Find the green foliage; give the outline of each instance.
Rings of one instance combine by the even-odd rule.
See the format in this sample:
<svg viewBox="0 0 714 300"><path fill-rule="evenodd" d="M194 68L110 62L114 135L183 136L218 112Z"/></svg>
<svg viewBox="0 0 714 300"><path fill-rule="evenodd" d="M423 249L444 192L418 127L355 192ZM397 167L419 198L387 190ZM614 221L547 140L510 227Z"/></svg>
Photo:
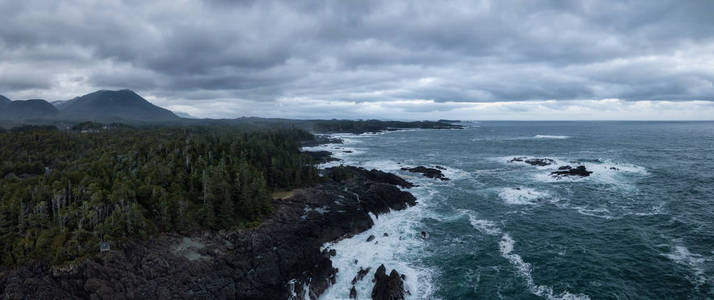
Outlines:
<svg viewBox="0 0 714 300"><path fill-rule="evenodd" d="M22 126L12 127L10 131L15 132L22 132L51 131L55 131L59 129L56 126L52 125L24 125Z"/></svg>
<svg viewBox="0 0 714 300"><path fill-rule="evenodd" d="M350 167L346 167L343 165L339 165L341 166L331 168L329 173L328 174L328 175L332 180L340 182L343 181L350 179L353 177L353 172L351 168Z"/></svg>
<svg viewBox="0 0 714 300"><path fill-rule="evenodd" d="M144 238L159 232L180 232L201 229L231 229L255 225L272 213L270 192L277 189L289 189L314 184L319 178L310 158L299 152L298 143L311 135L298 129L250 130L233 127L147 128L114 127L110 130L86 130L98 128L108 129L95 123L85 123L71 131L47 130L25 130L0 133L0 260L3 265L15 265L38 259L60 264L98 252L99 241L117 242L133 238Z"/></svg>

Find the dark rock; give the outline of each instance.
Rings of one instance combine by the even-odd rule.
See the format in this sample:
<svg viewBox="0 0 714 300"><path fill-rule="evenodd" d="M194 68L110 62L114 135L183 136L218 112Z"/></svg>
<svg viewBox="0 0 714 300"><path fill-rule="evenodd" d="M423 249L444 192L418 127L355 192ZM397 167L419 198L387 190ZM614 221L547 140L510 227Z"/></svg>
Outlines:
<svg viewBox="0 0 714 300"><path fill-rule="evenodd" d="M442 166L437 165L433 167L440 170L446 170L446 168Z"/></svg>
<svg viewBox="0 0 714 300"><path fill-rule="evenodd" d="M334 249L330 249L329 251L329 255L332 257L336 256L336 250Z"/></svg>
<svg viewBox="0 0 714 300"><path fill-rule="evenodd" d="M344 150L343 153L353 153L353 151L349 150Z"/></svg>
<svg viewBox="0 0 714 300"><path fill-rule="evenodd" d="M374 235L370 235L366 241L369 242L370 242L375 239L375 236Z"/></svg>
<svg viewBox="0 0 714 300"><path fill-rule="evenodd" d="M360 269L357 274L353 279L351 282L353 285L362 280L371 269L371 267L367 267L366 269L363 269L361 266Z"/></svg>
<svg viewBox="0 0 714 300"><path fill-rule="evenodd" d="M328 136L330 135L314 135L314 139L310 140L302 141L301 144L302 147L312 147L327 144L342 144L343 140L339 138Z"/></svg>
<svg viewBox="0 0 714 300"><path fill-rule="evenodd" d="M410 188L415 186L413 184L394 174L390 173L383 172L375 169L372 169L365 174L366 178L369 180L400 186L404 188Z"/></svg>
<svg viewBox="0 0 714 300"><path fill-rule="evenodd" d="M385 237L388 237L389 235L389 234L385 232L386 233L383 233L384 238Z"/></svg>
<svg viewBox="0 0 714 300"><path fill-rule="evenodd" d="M396 270L392 270L388 277L386 274L386 269L384 265L380 265L375 274L374 280L375 284L372 293L372 300L395 300L404 299L405 295L405 291L403 285L403 281L400 275Z"/></svg>
<svg viewBox="0 0 714 300"><path fill-rule="evenodd" d="M547 166L555 163L556 162L552 159L546 158L530 158L530 159L526 157L516 157L512 159L508 162L522 162L535 166Z"/></svg>
<svg viewBox="0 0 714 300"><path fill-rule="evenodd" d="M351 289L350 288L349 298L352 299L356 299L357 297L357 292L355 287L353 285Z"/></svg>
<svg viewBox="0 0 714 300"><path fill-rule="evenodd" d="M415 186L413 184L394 174L381 171L375 169L369 170L362 168L350 166L341 166L341 171L346 171L351 173L352 177L357 177L357 180L362 180L378 182L393 185L400 186L404 188L410 188ZM338 168L328 168L321 171L328 177L332 177L331 174Z"/></svg>
<svg viewBox="0 0 714 300"><path fill-rule="evenodd" d="M445 177L441 171L441 170L422 166L418 166L418 167L411 168L403 167L400 169L403 170L408 171L414 173L421 173L423 176L431 178L435 178L439 179L443 181L449 180L449 179Z"/></svg>
<svg viewBox="0 0 714 300"><path fill-rule="evenodd" d="M312 158L315 162L320 163L324 163L334 161L338 161L340 160L331 156L333 154L329 151L303 151L302 153L306 154Z"/></svg>
<svg viewBox="0 0 714 300"><path fill-rule="evenodd" d="M556 177L569 176L578 176L585 177L590 176L590 174L594 172L588 171L585 166L580 165L574 168L570 166L563 166L559 167L557 171L555 171L551 172L551 175Z"/></svg>

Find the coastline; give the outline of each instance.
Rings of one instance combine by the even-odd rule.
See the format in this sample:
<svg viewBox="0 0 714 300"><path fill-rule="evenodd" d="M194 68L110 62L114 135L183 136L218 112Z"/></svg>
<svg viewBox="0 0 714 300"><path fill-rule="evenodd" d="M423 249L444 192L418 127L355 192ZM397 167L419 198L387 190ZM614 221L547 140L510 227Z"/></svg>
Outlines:
<svg viewBox="0 0 714 300"><path fill-rule="evenodd" d="M372 215L378 215L416 204L414 196L398 188L395 183L409 188L409 183L393 174L350 167L351 178L342 181L332 180L318 186L299 190L289 198L275 200L275 214L258 227L228 234L220 232L205 232L187 236L164 235L142 242L129 242L116 249L90 257L68 267L60 268L38 263L13 270L0 270L0 284L4 298L11 299L36 298L125 298L196 298L287 299L292 295L303 295L315 300L333 281L336 271L330 260L331 252L321 248L324 244L363 232L373 225Z"/></svg>
<svg viewBox="0 0 714 300"><path fill-rule="evenodd" d="M258 227L231 232L206 230L187 234L161 234L146 240L128 240L121 244L114 245L110 251L99 253L65 266L53 266L46 262L37 262L14 269L0 267L0 294L7 299L46 298L112 298L121 299L144 298L187 298L296 299L316 299L335 283L338 272L331 260L337 252L327 247L366 231L374 226L378 216L416 205L416 197L406 190L414 185L394 174L351 166L330 167L323 165L320 171L323 177L332 178L317 186L297 190L288 198L272 200L276 211ZM320 135L318 139L302 147L314 147L343 141L331 135ZM340 153L322 153L321 157L335 165L342 164L332 156L356 154L353 150L342 149ZM355 276L342 271L341 276ZM345 169L350 175L344 178ZM374 270L380 266L369 266ZM365 281L371 281L371 274ZM410 290L401 288L404 293Z"/></svg>
<svg viewBox="0 0 714 300"><path fill-rule="evenodd" d="M379 284L379 280L389 274L391 278L401 277L388 285L391 289L391 295L396 295L394 299L419 299L433 295L434 287L430 282L435 275L434 270L426 268L415 263L428 240L429 233L419 230L421 220L429 214L424 205L428 206L434 194L432 184L442 185L448 183L417 171L407 170L408 164L397 163L393 165L381 166L381 160L361 159L368 149L360 147L363 139L390 133L395 131L358 134L346 133L337 133L327 136L332 139L339 138L341 142L302 149L317 152L330 151L340 160L334 161L325 161L319 166L327 168L343 165L349 165L398 174L407 173L403 177L416 185L408 191L417 198L418 205L402 210L393 210L386 214L372 216L374 225L362 232L350 237L326 243L323 248L336 251L336 256L331 258L333 265L340 270L336 275L336 281L318 299L343 299L354 298L361 299L368 298L383 299L373 293L383 293L382 289L386 284ZM452 174L442 167L434 165L430 170ZM397 132L418 131L425 129L405 129ZM381 268L386 272L379 275Z"/></svg>

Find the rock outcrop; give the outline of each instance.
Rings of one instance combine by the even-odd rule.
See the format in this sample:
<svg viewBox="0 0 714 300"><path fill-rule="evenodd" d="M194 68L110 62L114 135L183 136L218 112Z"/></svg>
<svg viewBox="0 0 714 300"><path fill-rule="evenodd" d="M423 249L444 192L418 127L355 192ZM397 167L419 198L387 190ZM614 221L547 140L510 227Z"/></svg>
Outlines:
<svg viewBox="0 0 714 300"><path fill-rule="evenodd" d="M401 170L410 171L408 172L416 173L420 173L424 176L426 177L440 179L440 180L445 181L449 180L449 178L445 177L441 170L440 169L444 170L443 169L443 167L436 169L438 168L430 168L422 166L421 166L410 168L406 167L402 167Z"/></svg>
<svg viewBox="0 0 714 300"><path fill-rule="evenodd" d="M229 233L205 232L192 234L188 236L164 235L145 241L130 241L120 245L112 245L112 250L82 260L70 266L53 267L46 263L36 263L17 269L0 269L0 297L7 299L53 299L57 298L118 299L288 299L290 295L308 295L313 300L334 282L337 270L331 264L329 250L319 250L324 243L362 232L374 225L368 213L379 215L393 209L402 209L417 203L410 193L401 190L391 182L398 182L407 186L411 184L382 172L353 168L352 178L340 182L330 181L318 186L296 191L292 197L274 201L275 214L255 228ZM379 277L377 295L392 295L392 286L398 285L391 274L386 281Z"/></svg>
<svg viewBox="0 0 714 300"><path fill-rule="evenodd" d="M357 274L353 279L351 282L353 285L362 280L367 274L370 270L372 268L368 267L365 269L364 270L361 266L360 269Z"/></svg>
<svg viewBox="0 0 714 300"><path fill-rule="evenodd" d="M332 152L328 151L304 151L301 153L305 153L318 163L325 163L333 161L339 161L339 159L332 157Z"/></svg>
<svg viewBox="0 0 714 300"><path fill-rule="evenodd" d="M585 166L581 165L574 168L570 166L566 165L567 166L562 166L558 168L558 170L551 172L551 175L556 177L569 176L577 176L586 177L593 173L592 171L588 171Z"/></svg>
<svg viewBox="0 0 714 300"><path fill-rule="evenodd" d="M343 140L339 138L330 136L328 135L314 135L314 138L309 140L305 140L301 142L301 146L304 147L310 147L322 145L327 144L342 144Z"/></svg>
<svg viewBox="0 0 714 300"><path fill-rule="evenodd" d="M508 162L522 162L530 165L537 166L547 166L555 163L556 162L552 159L546 158L534 158L520 157L516 157L512 159Z"/></svg>
<svg viewBox="0 0 714 300"><path fill-rule="evenodd" d="M373 280L375 284L372 291L372 300L401 300L405 298L404 284L401 276L396 270L392 270L390 274L387 277L385 265L380 265L380 267L376 270L375 275Z"/></svg>

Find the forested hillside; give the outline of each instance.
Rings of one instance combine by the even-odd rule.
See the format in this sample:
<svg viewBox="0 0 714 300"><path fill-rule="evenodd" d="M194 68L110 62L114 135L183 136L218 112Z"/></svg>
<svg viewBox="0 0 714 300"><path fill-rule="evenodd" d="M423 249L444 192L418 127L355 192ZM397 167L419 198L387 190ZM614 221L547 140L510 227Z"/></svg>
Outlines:
<svg viewBox="0 0 714 300"><path fill-rule="evenodd" d="M34 260L48 260L55 264L62 264L99 251L100 241L108 241L112 245L118 245L132 238L141 238L162 232L184 232L199 229L232 229L256 224L271 213L271 191L311 185L319 179L310 158L299 152L298 141L313 138L309 133L296 129L246 130L234 127L148 128L114 127L101 129L60 131L42 127L0 132L0 259L3 265L18 265Z"/></svg>

